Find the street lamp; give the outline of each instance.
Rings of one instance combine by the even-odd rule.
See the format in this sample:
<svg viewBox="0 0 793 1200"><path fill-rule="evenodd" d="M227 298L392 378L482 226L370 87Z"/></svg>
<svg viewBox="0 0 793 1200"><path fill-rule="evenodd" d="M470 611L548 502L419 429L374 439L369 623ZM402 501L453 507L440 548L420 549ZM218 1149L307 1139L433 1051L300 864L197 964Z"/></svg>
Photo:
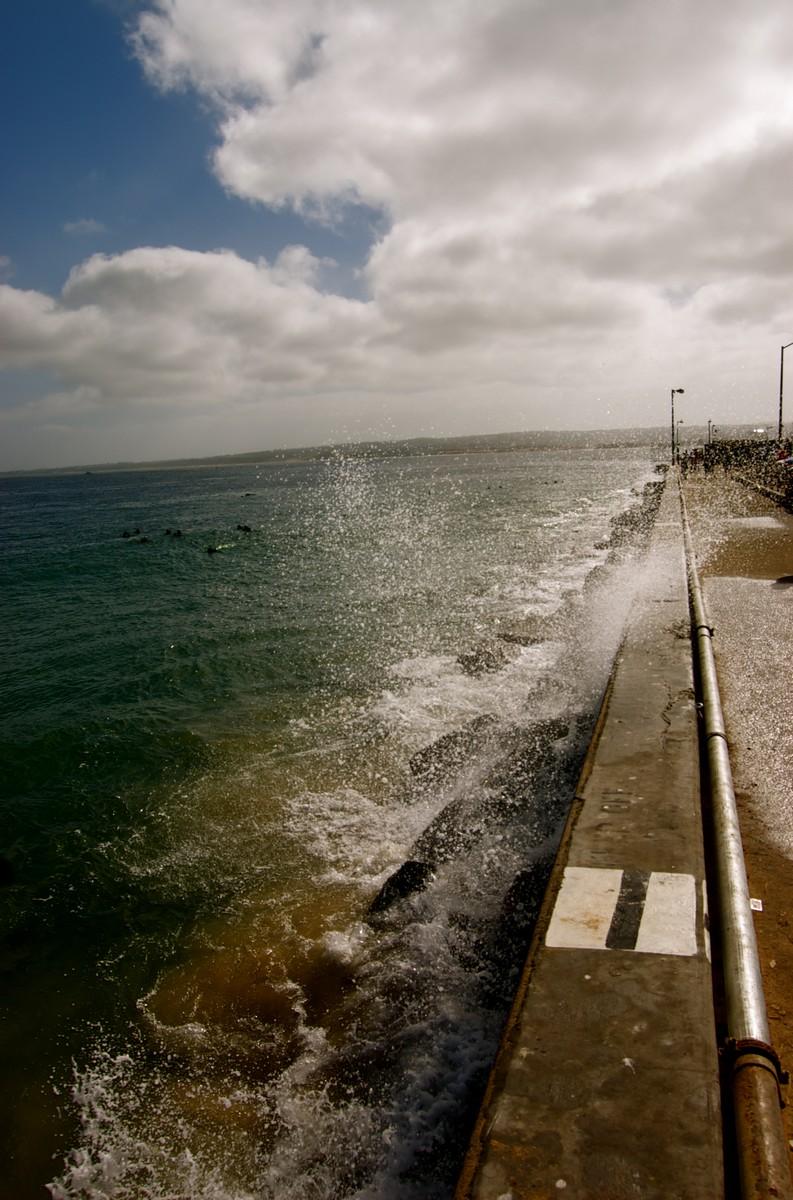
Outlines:
<svg viewBox="0 0 793 1200"><path fill-rule="evenodd" d="M784 353L786 349L793 344L793 342L781 346L780 354L779 400L778 435L778 440L782 440L783 418L783 385L784 363Z"/></svg>
<svg viewBox="0 0 793 1200"><path fill-rule="evenodd" d="M711 444L712 440L712 419L708 419L708 444Z"/></svg>
<svg viewBox="0 0 793 1200"><path fill-rule="evenodd" d="M675 462L675 444L676 432L674 410L674 396L677 394L684 394L684 388L671 388L671 427L672 449L672 466Z"/></svg>
<svg viewBox="0 0 793 1200"><path fill-rule="evenodd" d="M684 423L684 419L678 419L676 423L676 438L677 454L677 458L678 464L680 461L680 438L679 427Z"/></svg>

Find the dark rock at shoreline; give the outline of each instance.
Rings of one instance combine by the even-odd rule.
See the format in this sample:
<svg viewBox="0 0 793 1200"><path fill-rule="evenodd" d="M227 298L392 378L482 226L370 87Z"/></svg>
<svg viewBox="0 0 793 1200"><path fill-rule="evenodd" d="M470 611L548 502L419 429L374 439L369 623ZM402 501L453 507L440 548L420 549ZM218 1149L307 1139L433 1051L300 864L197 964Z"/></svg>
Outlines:
<svg viewBox="0 0 793 1200"><path fill-rule="evenodd" d="M516 874L503 900L497 927L497 935L491 944L490 957L493 970L490 983L499 995L505 978L523 965L541 908L554 860L554 854L544 854Z"/></svg>
<svg viewBox="0 0 793 1200"><path fill-rule="evenodd" d="M502 806L511 801L522 802L528 792L532 791L539 776L552 774L558 762L557 745L568 736L570 728L567 718L549 718L532 723L528 728L516 727L510 734L510 746L488 775L485 782L488 788L497 789Z"/></svg>
<svg viewBox="0 0 793 1200"><path fill-rule="evenodd" d="M496 640L482 643L472 651L460 654L456 660L465 673L471 676L476 676L488 672L494 672L503 668L509 660L506 653Z"/></svg>
<svg viewBox="0 0 793 1200"><path fill-rule="evenodd" d="M422 779L432 779L441 773L445 774L459 768L468 756L481 746L484 734L496 723L496 718L490 715L484 714L462 728L444 735L429 745L416 752L409 761L409 769L413 776Z"/></svg>
<svg viewBox="0 0 793 1200"><path fill-rule="evenodd" d="M434 872L431 865L423 861L410 859L404 862L385 882L369 907L369 913L374 914L384 911L398 900L425 889Z"/></svg>
<svg viewBox="0 0 793 1200"><path fill-rule="evenodd" d="M518 645L523 647L540 644L544 639L538 636L519 632L505 631L497 635L500 640L510 644Z"/></svg>
<svg viewBox="0 0 793 1200"><path fill-rule="evenodd" d="M394 901L426 887L429 879L438 867L465 853L477 842L513 819L516 810L528 807L533 797L548 795L548 802L532 805L532 843L539 845L557 831L572 796L563 785L566 756L560 744L569 734L569 722L561 717L537 721L526 727L516 726L506 731L500 756L474 790L454 797L434 818L411 847L410 856L387 880L370 907L370 912L384 912ZM426 749L420 765L433 763L432 752L440 756L436 761L459 766L471 751L477 736L490 735L493 718L486 718L484 726L479 718L479 730L470 727L447 736ZM463 758L455 758L459 749Z"/></svg>
<svg viewBox="0 0 793 1200"><path fill-rule="evenodd" d="M611 546L618 546L636 538L648 535L655 521L664 486L664 481L651 481L644 486L641 501L612 519L611 524L612 531L610 541Z"/></svg>

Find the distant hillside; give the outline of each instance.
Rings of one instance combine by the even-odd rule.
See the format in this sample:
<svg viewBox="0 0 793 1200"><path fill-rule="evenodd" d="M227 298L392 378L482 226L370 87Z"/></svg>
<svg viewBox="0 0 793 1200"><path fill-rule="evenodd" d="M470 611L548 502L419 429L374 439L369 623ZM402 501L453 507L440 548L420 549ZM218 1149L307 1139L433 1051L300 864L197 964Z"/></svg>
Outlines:
<svg viewBox="0 0 793 1200"><path fill-rule="evenodd" d="M653 429L631 429L602 431L530 431L435 438L418 438L329 444L301 447L249 451L236 454L147 461L121 461L4 473L9 474L60 474L85 472L171 469L253 463L261 464L325 460L336 456L375 458L405 457L449 453L505 452L523 449L630 446L659 444L663 437L662 431Z"/></svg>
<svg viewBox="0 0 793 1200"><path fill-rule="evenodd" d="M318 461L340 456L351 458L384 458L463 453L506 452L524 449L653 447L662 457L669 440L669 430L657 427L614 430L559 431L549 430L470 435L438 438L418 438L331 444L283 449L255 450L237 454L150 461L125 461L3 473L32 475L141 470L172 469L252 463L259 464ZM681 445L703 444L707 436L706 428L691 425L682 433ZM752 436L753 426L722 426L719 431L719 439Z"/></svg>

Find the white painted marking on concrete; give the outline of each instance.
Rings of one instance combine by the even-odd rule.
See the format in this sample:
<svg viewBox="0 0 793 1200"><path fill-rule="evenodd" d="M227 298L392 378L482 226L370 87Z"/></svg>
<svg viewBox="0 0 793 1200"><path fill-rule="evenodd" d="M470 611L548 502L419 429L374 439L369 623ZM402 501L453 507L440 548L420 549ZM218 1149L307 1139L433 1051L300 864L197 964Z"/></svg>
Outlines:
<svg viewBox="0 0 793 1200"><path fill-rule="evenodd" d="M701 885L702 894L703 916L703 931L705 951L708 963L711 963L711 941L709 923L709 915L707 889L707 885L704 879Z"/></svg>
<svg viewBox="0 0 793 1200"><path fill-rule="evenodd" d="M604 949L619 898L623 877L623 870L581 867L566 867L546 937L546 946L573 949ZM692 956L697 954L696 883L694 876L683 874L651 872L635 943L631 951L665 955ZM709 937L705 931L705 947L709 956Z"/></svg>
<svg viewBox="0 0 793 1200"><path fill-rule="evenodd" d="M750 908L752 911L763 912L763 901L758 898L750 898Z"/></svg>
<svg viewBox="0 0 793 1200"><path fill-rule="evenodd" d="M567 867L564 871L563 879L546 936L546 944L550 947L604 949L619 894L622 877L622 870L580 867Z"/></svg>
<svg viewBox="0 0 793 1200"><path fill-rule="evenodd" d="M650 877L642 918L639 928L635 949L640 952L684 956L694 956L697 951L696 928L696 886L694 877L690 875L653 872Z"/></svg>

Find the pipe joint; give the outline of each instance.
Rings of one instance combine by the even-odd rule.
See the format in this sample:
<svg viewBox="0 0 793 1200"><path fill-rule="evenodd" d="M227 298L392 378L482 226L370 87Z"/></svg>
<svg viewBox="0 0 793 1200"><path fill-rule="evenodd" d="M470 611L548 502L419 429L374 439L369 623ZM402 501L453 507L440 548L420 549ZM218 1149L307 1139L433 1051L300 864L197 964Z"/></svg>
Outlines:
<svg viewBox="0 0 793 1200"><path fill-rule="evenodd" d="M781 1107L786 1107L786 1090L789 1083L789 1074L783 1067L774 1047L761 1040L750 1038L735 1039L727 1038L719 1053L729 1060L734 1077L745 1068L763 1069L772 1074L776 1082Z"/></svg>

